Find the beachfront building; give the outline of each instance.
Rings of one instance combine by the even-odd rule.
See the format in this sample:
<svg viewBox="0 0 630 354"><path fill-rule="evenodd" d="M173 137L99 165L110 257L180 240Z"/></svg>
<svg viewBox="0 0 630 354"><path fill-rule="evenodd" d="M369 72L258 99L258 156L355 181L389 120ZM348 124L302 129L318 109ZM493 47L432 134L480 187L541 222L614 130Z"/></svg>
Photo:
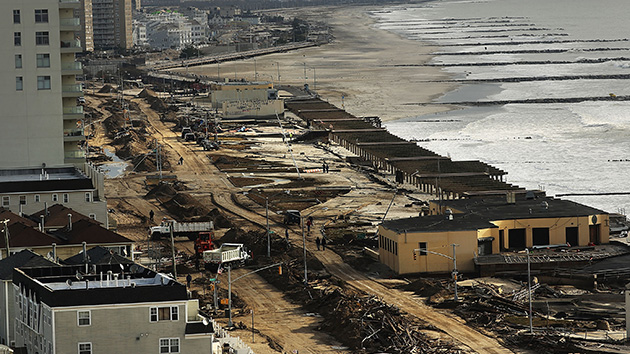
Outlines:
<svg viewBox="0 0 630 354"><path fill-rule="evenodd" d="M386 221L379 226L379 257L382 262L398 273L448 272L453 270L453 258L456 251L458 270L466 272L478 271L480 267L500 268L506 263L519 264L526 258L511 256L527 248L551 248L560 246L570 249L609 243L608 213L594 208L570 201L546 197L537 197L528 193L528 197L518 198L481 197L468 199L431 201L429 207L432 215ZM562 259L563 254L559 253L556 262L589 260L588 256L582 260L582 254Z"/></svg>
<svg viewBox="0 0 630 354"><path fill-rule="evenodd" d="M155 272L136 264L94 264L87 266L52 266L14 269L13 279L15 315L13 320L16 328L15 341L16 347L26 347L29 353L59 354L64 353L131 353L140 354L169 353L210 353L213 330L212 322L200 313L198 300L189 300L185 285L166 275Z"/></svg>
<svg viewBox="0 0 630 354"><path fill-rule="evenodd" d="M3 108L3 128L0 132L0 164L1 168L53 166L68 164L82 165L85 161L85 153L80 143L84 140L82 123L83 117L83 107L77 104L77 97L83 96L82 85L76 82L76 75L82 75L81 63L75 61L75 53L82 51L81 42L74 34L81 31L80 20L75 14L81 7L79 0L5 0L0 3L0 11L8 20L0 22L0 27L5 35L0 43L3 49L0 59L0 75L5 83L0 90L0 104Z"/></svg>

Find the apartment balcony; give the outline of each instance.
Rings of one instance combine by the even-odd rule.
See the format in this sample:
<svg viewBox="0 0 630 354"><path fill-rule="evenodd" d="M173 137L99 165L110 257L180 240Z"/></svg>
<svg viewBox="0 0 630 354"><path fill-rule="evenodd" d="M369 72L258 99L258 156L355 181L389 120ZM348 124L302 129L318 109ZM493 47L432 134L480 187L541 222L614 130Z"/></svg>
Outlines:
<svg viewBox="0 0 630 354"><path fill-rule="evenodd" d="M83 96L83 89L82 84L76 84L72 85L63 85L62 88L62 97L78 97Z"/></svg>
<svg viewBox="0 0 630 354"><path fill-rule="evenodd" d="M81 3L80 0L59 0L59 8L62 9L78 9L81 7Z"/></svg>
<svg viewBox="0 0 630 354"><path fill-rule="evenodd" d="M81 119L84 117L84 113L83 106L74 106L70 107L64 107L63 110L63 119L66 120L76 120Z"/></svg>
<svg viewBox="0 0 630 354"><path fill-rule="evenodd" d="M63 130L64 136L64 142L76 142L80 141L85 140L85 137L83 129L65 129Z"/></svg>
<svg viewBox="0 0 630 354"><path fill-rule="evenodd" d="M76 150L72 151L66 151L64 154L64 159L66 163L74 163L81 162L81 160L85 160L86 156L85 151L81 150Z"/></svg>
<svg viewBox="0 0 630 354"><path fill-rule="evenodd" d="M70 41L61 41L61 53L79 53L83 51L80 40L74 40Z"/></svg>
<svg viewBox="0 0 630 354"><path fill-rule="evenodd" d="M63 61L61 67L62 73L61 71L62 75L82 75L83 73L82 63L80 62L75 62L63 63Z"/></svg>
<svg viewBox="0 0 630 354"><path fill-rule="evenodd" d="M62 18L64 19L60 19L60 31L73 31L71 32L79 31L81 30L81 26L80 19L78 18Z"/></svg>

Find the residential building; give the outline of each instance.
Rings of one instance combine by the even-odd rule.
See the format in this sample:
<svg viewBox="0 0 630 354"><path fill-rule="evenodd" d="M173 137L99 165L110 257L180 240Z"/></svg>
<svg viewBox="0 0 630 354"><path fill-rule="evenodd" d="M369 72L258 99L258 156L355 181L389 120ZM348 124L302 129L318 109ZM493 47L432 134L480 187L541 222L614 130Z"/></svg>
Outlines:
<svg viewBox="0 0 630 354"><path fill-rule="evenodd" d="M74 35L81 30L80 21L74 14L81 7L78 0L5 0L0 3L0 12L13 15L9 20L0 22L3 35L0 44L4 49L0 55L0 75L7 83L0 88L0 104L3 108L3 128L0 132L0 164L3 168L53 166L72 164L80 166L85 162L85 152L80 144L84 140L82 127L83 111L82 106L77 105L77 97L83 96L82 85L76 82L76 75L82 75L81 63L75 61L75 53L82 51L81 42Z"/></svg>
<svg viewBox="0 0 630 354"><path fill-rule="evenodd" d="M55 205L48 209L50 216L44 217L47 211L43 210L28 218L20 216L0 208L0 217L4 220L8 220L8 237L7 237L0 237L0 259L5 259L9 255L25 250L30 250L36 253L54 260L63 259L89 248L100 246L111 252L118 254L133 260L134 242L127 238L103 227L97 222L88 217L60 205ZM4 225L0 230L4 236ZM6 243L7 238L9 242L8 247Z"/></svg>
<svg viewBox="0 0 630 354"><path fill-rule="evenodd" d="M108 224L107 204L104 198L104 175L93 166L89 164L84 164L85 173L73 167L41 168L28 168L4 170L0 170L0 206L17 214L21 213L28 215L38 212L54 204L60 204L78 211L101 223L107 228Z"/></svg>
<svg viewBox="0 0 630 354"><path fill-rule="evenodd" d="M80 37L83 42L83 47L85 52L90 52L94 51L94 40L92 8L92 0L81 0L81 8L78 12L81 23L81 28Z"/></svg>
<svg viewBox="0 0 630 354"><path fill-rule="evenodd" d="M453 270L453 259L456 253L458 270L466 272L480 271L479 267L504 268L504 263L521 264L526 258L515 257L514 253L525 249L557 247L561 246L570 250L591 245L607 244L609 240L608 213L571 201L539 196L529 193L525 198L504 198L492 197L451 200L431 201L429 207L433 215L386 221L379 226L379 257L381 261L399 274L429 272L447 272ZM557 259L551 260L554 256L548 256L549 262L559 264L563 261L561 252ZM581 257L568 257L573 261L589 260L589 256ZM455 251L451 245L457 245Z"/></svg>
<svg viewBox="0 0 630 354"><path fill-rule="evenodd" d="M136 264L99 264L101 265L53 266L15 269L13 275L15 302L16 345L26 347L29 353L53 354L58 353L125 353L132 352L136 354L173 353L210 353L214 326L199 310L198 300L189 300L185 285L166 275L152 271Z"/></svg>
<svg viewBox="0 0 630 354"><path fill-rule="evenodd" d="M25 267L31 267L54 266L56 264L45 258L28 250L24 250L15 254L8 258L0 260L0 344L15 346L15 309L13 305L15 297L13 284L12 280L14 268Z"/></svg>
<svg viewBox="0 0 630 354"><path fill-rule="evenodd" d="M124 49L131 49L133 44L132 27L132 4L131 0L92 0L92 10L94 41L94 48L98 50L103 50L119 48Z"/></svg>

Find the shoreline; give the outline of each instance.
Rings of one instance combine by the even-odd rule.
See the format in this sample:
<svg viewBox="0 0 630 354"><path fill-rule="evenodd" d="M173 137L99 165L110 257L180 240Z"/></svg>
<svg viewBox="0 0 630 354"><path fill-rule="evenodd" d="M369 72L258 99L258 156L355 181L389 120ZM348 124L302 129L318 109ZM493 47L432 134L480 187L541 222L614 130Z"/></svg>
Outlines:
<svg viewBox="0 0 630 354"><path fill-rule="evenodd" d="M453 110L452 106L430 104L433 100L455 89L458 85L432 81L448 78L439 68L408 66L404 65L424 63L430 60L436 47L420 41L407 39L395 33L376 28L377 21L369 12L389 7L385 6L356 6L294 9L288 11L293 15L301 16L311 20L326 21L331 28L335 40L328 44L293 52L272 54L252 59L208 65L188 68L188 72L215 77L218 72L221 77L255 79L270 81L284 85L303 86L305 82L324 99L356 116L378 116L385 122Z"/></svg>

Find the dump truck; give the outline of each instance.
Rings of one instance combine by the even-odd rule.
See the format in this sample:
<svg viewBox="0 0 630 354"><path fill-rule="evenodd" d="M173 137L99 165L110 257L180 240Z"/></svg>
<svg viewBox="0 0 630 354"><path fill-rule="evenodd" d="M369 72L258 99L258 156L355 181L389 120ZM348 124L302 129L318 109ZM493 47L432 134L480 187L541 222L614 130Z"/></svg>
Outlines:
<svg viewBox="0 0 630 354"><path fill-rule="evenodd" d="M159 226L155 226L150 228L149 232L151 239L158 240L163 237L170 237L171 225L173 229L173 237L184 236L189 237L189 240L194 241L198 239L201 232L213 232L213 221L201 222L179 222L172 220L163 220Z"/></svg>
<svg viewBox="0 0 630 354"><path fill-rule="evenodd" d="M223 243L220 248L212 250L203 251L203 259L205 268L214 271L221 267L231 266L233 268L243 266L251 257L245 246L243 244L233 243Z"/></svg>

